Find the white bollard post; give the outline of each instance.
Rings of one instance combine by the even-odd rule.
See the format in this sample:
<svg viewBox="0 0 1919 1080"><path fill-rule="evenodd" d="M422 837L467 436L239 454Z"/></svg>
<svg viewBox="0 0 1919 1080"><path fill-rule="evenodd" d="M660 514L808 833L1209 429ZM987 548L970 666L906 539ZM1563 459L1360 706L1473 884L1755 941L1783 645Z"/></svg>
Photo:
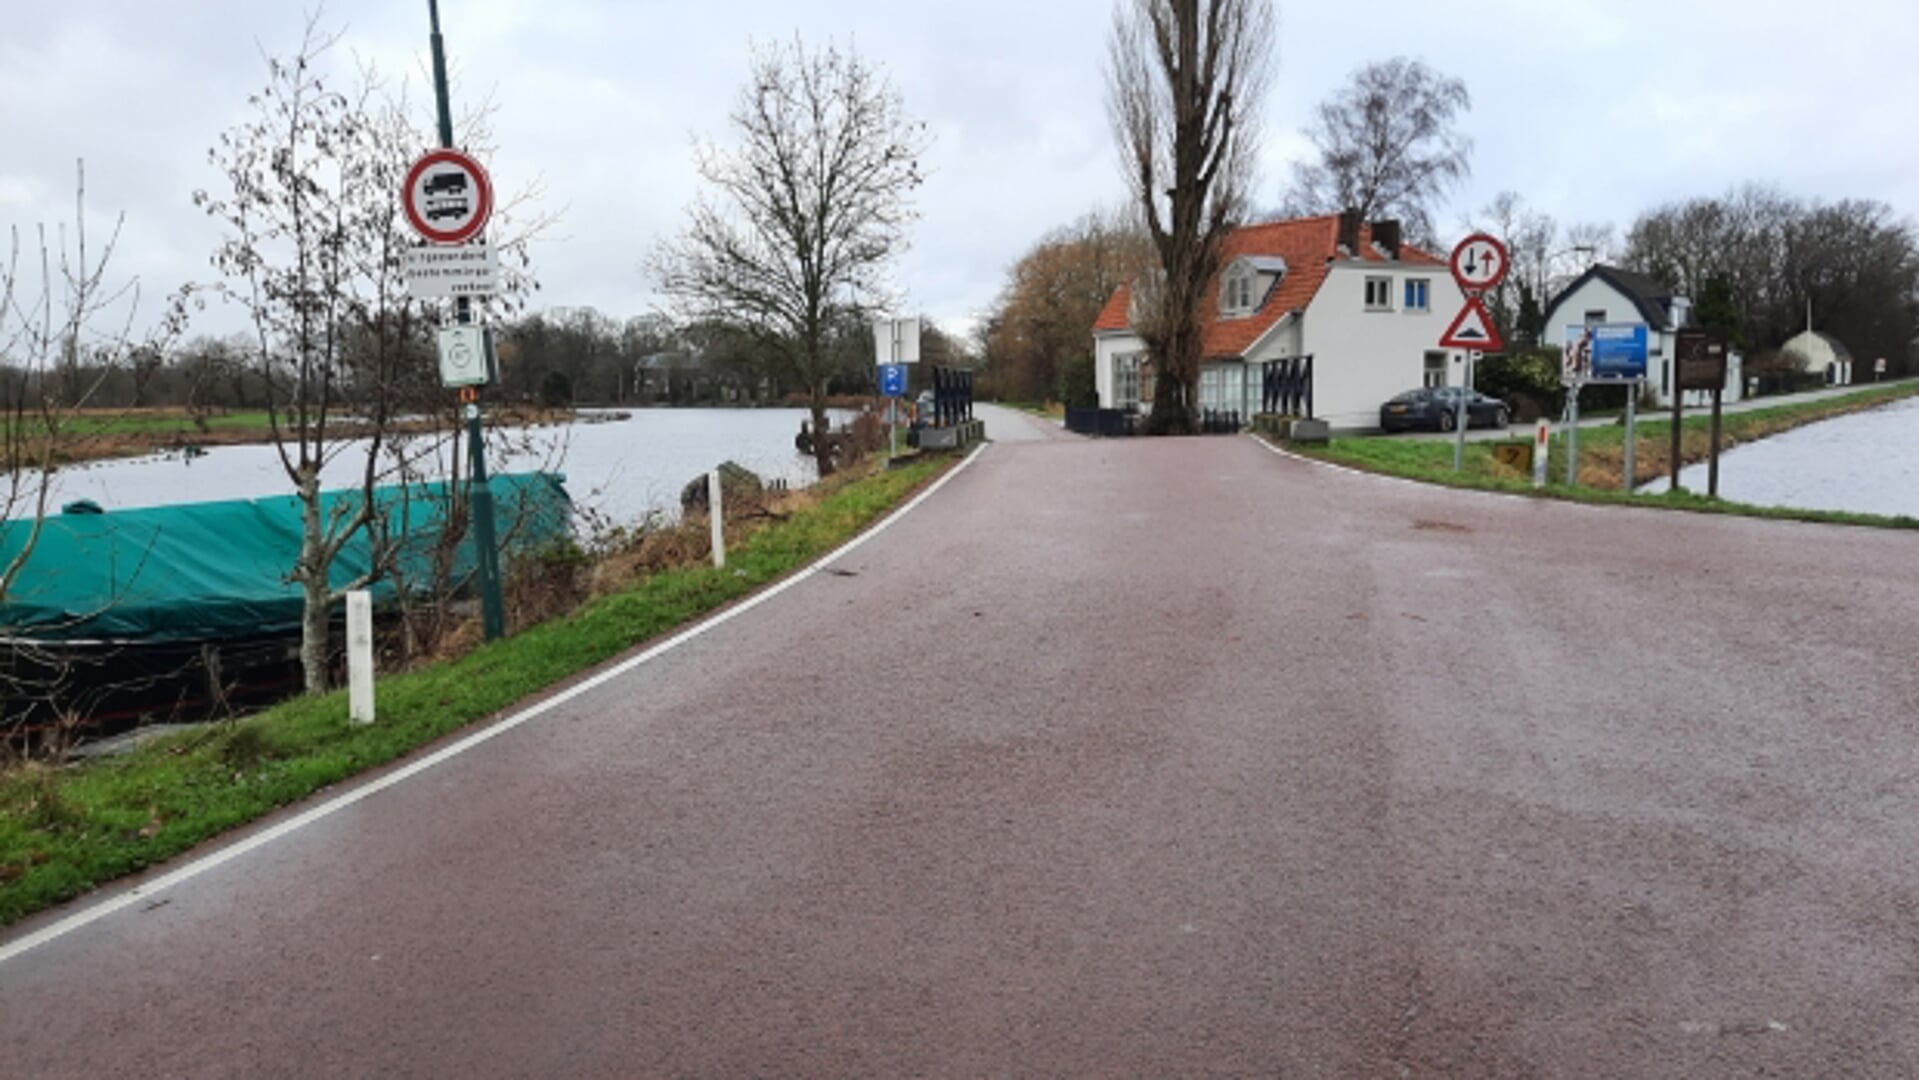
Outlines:
<svg viewBox="0 0 1919 1080"><path fill-rule="evenodd" d="M373 626L370 592L363 590L353 590L346 594L347 637L347 654L349 678L349 717L352 722L366 724L375 721Z"/></svg>
<svg viewBox="0 0 1919 1080"><path fill-rule="evenodd" d="M725 567L725 546L723 526L723 502L721 474L717 469L708 473L709 517L714 567L722 569Z"/></svg>
<svg viewBox="0 0 1919 1080"><path fill-rule="evenodd" d="M1547 484L1549 444L1551 426L1550 421L1543 417L1537 421L1534 438L1533 483L1534 488L1542 488Z"/></svg>

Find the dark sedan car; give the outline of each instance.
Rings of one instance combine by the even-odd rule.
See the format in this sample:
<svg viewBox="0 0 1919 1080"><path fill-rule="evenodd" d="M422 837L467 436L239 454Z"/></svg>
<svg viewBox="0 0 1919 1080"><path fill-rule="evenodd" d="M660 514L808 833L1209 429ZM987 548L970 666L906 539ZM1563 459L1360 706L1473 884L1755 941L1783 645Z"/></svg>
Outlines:
<svg viewBox="0 0 1919 1080"><path fill-rule="evenodd" d="M1507 427L1510 419L1509 409L1503 401L1477 392L1454 387L1412 389L1395 396L1380 408L1380 426L1383 431L1391 432L1415 428L1431 428L1442 431L1452 431L1455 426L1459 394L1470 393L1467 403L1468 426Z"/></svg>

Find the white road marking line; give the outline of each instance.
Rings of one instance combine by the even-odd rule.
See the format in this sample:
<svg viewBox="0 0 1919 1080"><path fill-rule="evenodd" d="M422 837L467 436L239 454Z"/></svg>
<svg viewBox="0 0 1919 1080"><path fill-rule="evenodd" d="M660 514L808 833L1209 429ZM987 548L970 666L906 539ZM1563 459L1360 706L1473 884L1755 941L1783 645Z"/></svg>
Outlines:
<svg viewBox="0 0 1919 1080"><path fill-rule="evenodd" d="M645 664L663 654L759 606L820 572L829 564L855 550L909 514L977 460L990 444L983 444L933 485L866 531L781 582L541 702L460 739L419 760L344 793L250 837L191 862L121 894L88 906L35 932L0 946L0 964L251 852L476 747Z"/></svg>

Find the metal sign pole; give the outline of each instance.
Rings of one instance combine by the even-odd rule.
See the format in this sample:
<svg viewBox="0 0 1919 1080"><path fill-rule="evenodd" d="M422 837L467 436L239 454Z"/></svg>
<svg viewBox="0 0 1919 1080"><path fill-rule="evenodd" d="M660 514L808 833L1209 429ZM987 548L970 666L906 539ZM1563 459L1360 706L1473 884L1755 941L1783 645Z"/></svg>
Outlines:
<svg viewBox="0 0 1919 1080"><path fill-rule="evenodd" d="M1623 468L1623 488L1628 494L1636 488L1635 454L1636 444L1636 401L1641 383L1636 379L1627 384L1628 394L1626 409L1626 425Z"/></svg>
<svg viewBox="0 0 1919 1080"><path fill-rule="evenodd" d="M1461 472L1463 468L1463 457L1470 416L1467 406L1468 395L1472 392L1473 372L1474 361L1477 355L1476 351L1469 350L1464 353L1464 366L1463 381L1455 408L1455 472Z"/></svg>
<svg viewBox="0 0 1919 1080"><path fill-rule="evenodd" d="M486 469L482 414L477 387L473 389L473 398L465 408L468 440L470 497L474 521L479 583L482 596L484 636L489 641L504 637L504 618L496 537L494 504ZM431 46L440 142L444 150L454 147L443 39L441 34L436 0L428 0L431 29ZM473 322L470 299L462 295L456 301L456 322L463 325Z"/></svg>
<svg viewBox="0 0 1919 1080"><path fill-rule="evenodd" d="M1567 456L1567 478L1566 483L1570 486L1576 486L1578 473L1579 392L1584 383L1576 379L1570 384L1568 393Z"/></svg>

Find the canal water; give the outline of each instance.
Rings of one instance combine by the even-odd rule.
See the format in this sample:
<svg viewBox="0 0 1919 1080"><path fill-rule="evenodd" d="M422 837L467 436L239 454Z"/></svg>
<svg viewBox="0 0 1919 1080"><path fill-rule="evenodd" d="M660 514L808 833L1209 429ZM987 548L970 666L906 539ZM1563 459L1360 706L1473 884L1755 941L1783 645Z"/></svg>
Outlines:
<svg viewBox="0 0 1919 1080"><path fill-rule="evenodd" d="M811 459L796 452L793 440L808 412L801 409L636 409L625 419L601 419L612 414L588 414L574 424L494 433L488 467L495 472L547 469L564 473L575 504L614 524L634 524L656 511L677 517L679 492L689 480L730 459L765 477L803 486L817 479ZM173 455L96 462L63 470L57 475L55 504L88 498L107 510L288 494L290 487L276 450L271 445L213 446L204 456L189 461ZM399 447L430 477L443 475L446 446L415 437ZM365 461L357 446L333 460L322 476L326 488L356 485ZM389 453L382 466L394 465Z"/></svg>
<svg viewBox="0 0 1919 1080"><path fill-rule="evenodd" d="M1758 505L1919 517L1919 399L1908 399L1885 407L1824 421L1732 449L1721 456L1718 495L1729 500ZM1709 483L1706 463L1681 469L1680 484L1689 490L1704 493ZM1667 489L1667 481L1661 480L1642 486L1642 492L1661 493Z"/></svg>

